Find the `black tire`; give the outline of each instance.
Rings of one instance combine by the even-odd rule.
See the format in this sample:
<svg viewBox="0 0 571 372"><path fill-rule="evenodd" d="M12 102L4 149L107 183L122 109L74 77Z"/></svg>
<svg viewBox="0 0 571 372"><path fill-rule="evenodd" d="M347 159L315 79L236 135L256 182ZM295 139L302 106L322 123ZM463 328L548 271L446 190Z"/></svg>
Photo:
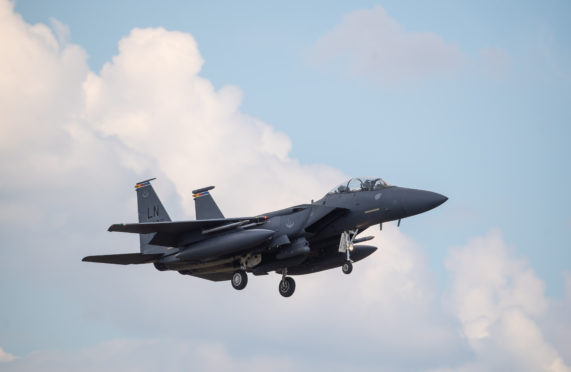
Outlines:
<svg viewBox="0 0 571 372"><path fill-rule="evenodd" d="M293 278L289 277L285 277L280 281L279 288L279 293L284 297L289 297L294 293L295 289L295 282Z"/></svg>
<svg viewBox="0 0 571 372"><path fill-rule="evenodd" d="M232 286L237 290L241 290L245 288L247 284L248 280L247 273L243 270L237 270L233 275L231 281Z"/></svg>
<svg viewBox="0 0 571 372"><path fill-rule="evenodd" d="M353 268L353 266L351 262L350 261L346 261L342 266L342 270L344 274L350 274L352 272Z"/></svg>

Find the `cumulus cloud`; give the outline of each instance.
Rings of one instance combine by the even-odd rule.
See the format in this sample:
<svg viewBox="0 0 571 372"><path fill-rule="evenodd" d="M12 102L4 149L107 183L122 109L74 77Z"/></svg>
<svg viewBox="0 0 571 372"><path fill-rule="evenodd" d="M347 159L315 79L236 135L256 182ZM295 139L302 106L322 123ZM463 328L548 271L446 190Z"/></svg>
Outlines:
<svg viewBox="0 0 571 372"><path fill-rule="evenodd" d="M210 184L222 186L215 193L230 214L243 213L259 213L272 204L282 206L297 202L305 202L323 193L333 184L344 178L341 172L324 165L303 165L288 156L291 146L289 138L262 121L240 112L241 92L237 87L226 86L217 91L210 81L198 75L203 61L192 35L158 29L136 29L119 43L119 54L103 67L99 74L90 73L84 84L86 103L86 118L100 135L118 139L126 154L141 159L149 159L148 168L156 166L174 183L189 214L194 210L190 190ZM257 197L247 206L236 202L235 194L255 189ZM127 166L134 161L123 161Z"/></svg>
<svg viewBox="0 0 571 372"><path fill-rule="evenodd" d="M551 301L549 308L539 321L542 330L545 330L545 335L546 339L556 346L565 361L571 361L571 348L567 347L571 344L571 317L567 316L571 313L571 273L567 272L564 275L564 294L562 298Z"/></svg>
<svg viewBox="0 0 571 372"><path fill-rule="evenodd" d="M0 109L2 113L0 129L0 155L3 159L2 170L6 176L15 182L24 179L23 169L30 173L55 164L58 155L66 149L69 144L63 129L68 122L77 117L81 103L82 92L80 82L84 80L87 71L86 54L80 47L73 45L61 46L50 29L42 24L32 26L25 23L20 16L14 14L10 3L3 0L0 4L0 19L2 34L0 46L4 52L0 62ZM44 156L38 157L40 153Z"/></svg>
<svg viewBox="0 0 571 372"><path fill-rule="evenodd" d="M317 41L310 54L313 60L319 63L334 63L354 74L375 77L384 82L393 83L425 78L449 73L461 67L465 62L465 58L456 46L446 42L438 35L432 32L415 32L405 30L397 21L390 17L380 5L373 8L354 11L344 16L342 22Z"/></svg>
<svg viewBox="0 0 571 372"><path fill-rule="evenodd" d="M540 316L546 312L549 305L544 293L544 284L524 260L513 257L498 231L492 231L487 236L471 239L466 246L452 251L446 265L451 272L451 287L448 299L450 307L461 323L464 335L479 359L471 368L478 370L501 369L525 371L569 371L570 369L554 346L547 342L538 323Z"/></svg>

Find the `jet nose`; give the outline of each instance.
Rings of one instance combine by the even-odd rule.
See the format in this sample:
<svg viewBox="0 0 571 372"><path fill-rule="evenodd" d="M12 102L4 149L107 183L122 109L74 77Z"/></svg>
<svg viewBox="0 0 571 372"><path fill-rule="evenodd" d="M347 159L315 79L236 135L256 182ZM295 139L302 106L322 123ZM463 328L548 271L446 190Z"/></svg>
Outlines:
<svg viewBox="0 0 571 372"><path fill-rule="evenodd" d="M408 190L404 199L402 203L407 216L411 216L425 212L435 208L448 200L446 196L433 192L421 190Z"/></svg>

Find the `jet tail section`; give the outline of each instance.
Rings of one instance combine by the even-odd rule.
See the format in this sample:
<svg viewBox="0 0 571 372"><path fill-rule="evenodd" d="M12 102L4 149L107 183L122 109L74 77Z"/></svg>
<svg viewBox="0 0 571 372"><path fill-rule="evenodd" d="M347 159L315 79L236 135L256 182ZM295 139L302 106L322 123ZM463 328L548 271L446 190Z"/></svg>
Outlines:
<svg viewBox="0 0 571 372"><path fill-rule="evenodd" d="M157 195L150 183L154 178L136 183L135 188L137 193L138 215L139 223L152 222L169 222L171 220L163 205ZM165 247L153 245L149 243L153 238L155 234L152 233L148 234L140 234L140 250L142 254L152 254L163 253L167 250Z"/></svg>
<svg viewBox="0 0 571 372"><path fill-rule="evenodd" d="M214 189L214 186L207 187L195 190L192 191L195 203L195 207L196 217L197 220L208 219L215 219L224 218L223 214L218 207L216 203L208 191Z"/></svg>

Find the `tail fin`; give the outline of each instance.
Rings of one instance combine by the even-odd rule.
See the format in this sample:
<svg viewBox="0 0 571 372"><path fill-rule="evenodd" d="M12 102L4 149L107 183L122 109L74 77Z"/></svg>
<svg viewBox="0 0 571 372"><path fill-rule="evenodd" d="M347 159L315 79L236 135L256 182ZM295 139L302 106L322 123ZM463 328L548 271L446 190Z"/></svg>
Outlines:
<svg viewBox="0 0 571 372"><path fill-rule="evenodd" d="M154 178L137 183L135 186L137 194L138 214L139 223L150 222L172 221L150 183ZM167 248L148 244L155 234L151 233L152 234L140 234L140 247L141 253L148 254L161 253L165 252Z"/></svg>
<svg viewBox="0 0 571 372"><path fill-rule="evenodd" d="M214 186L207 187L195 190L192 191L195 203L195 207L196 217L197 220L207 219L211 219L224 218L223 214L218 207L216 203L208 191L214 189Z"/></svg>

